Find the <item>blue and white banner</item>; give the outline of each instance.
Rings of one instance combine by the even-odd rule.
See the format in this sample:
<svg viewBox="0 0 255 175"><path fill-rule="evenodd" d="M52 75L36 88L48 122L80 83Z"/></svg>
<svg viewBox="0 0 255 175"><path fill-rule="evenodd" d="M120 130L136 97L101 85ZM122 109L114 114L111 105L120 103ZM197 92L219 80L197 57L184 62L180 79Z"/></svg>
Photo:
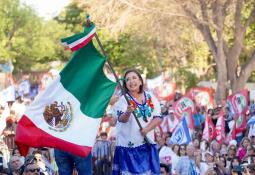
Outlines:
<svg viewBox="0 0 255 175"><path fill-rule="evenodd" d="M255 124L255 116L253 116L248 120L247 124L248 126L251 125Z"/></svg>
<svg viewBox="0 0 255 175"><path fill-rule="evenodd" d="M171 138L170 139L170 144L187 144L191 142L192 142L190 131L189 131L186 119L185 118L184 116L181 121L176 128L173 133Z"/></svg>

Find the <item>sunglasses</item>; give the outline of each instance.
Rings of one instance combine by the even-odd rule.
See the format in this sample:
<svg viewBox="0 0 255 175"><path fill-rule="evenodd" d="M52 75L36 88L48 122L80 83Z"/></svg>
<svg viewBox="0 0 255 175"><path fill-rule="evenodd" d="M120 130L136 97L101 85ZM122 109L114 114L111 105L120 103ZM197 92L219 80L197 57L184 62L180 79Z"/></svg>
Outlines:
<svg viewBox="0 0 255 175"><path fill-rule="evenodd" d="M40 172L40 169L39 168L35 169L28 169L24 170L27 172L33 172L31 173L38 172L36 173Z"/></svg>

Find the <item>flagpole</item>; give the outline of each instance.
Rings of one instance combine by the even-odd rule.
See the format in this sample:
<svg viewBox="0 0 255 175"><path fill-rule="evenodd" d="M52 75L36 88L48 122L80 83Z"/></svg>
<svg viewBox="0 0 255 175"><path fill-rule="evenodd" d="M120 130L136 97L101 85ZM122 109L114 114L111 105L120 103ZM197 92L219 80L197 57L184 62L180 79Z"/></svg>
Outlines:
<svg viewBox="0 0 255 175"><path fill-rule="evenodd" d="M128 105L131 105L129 100L128 99L124 89L121 83L120 84L120 79L118 77L111 63L108 58L108 56L104 49L102 44L97 34L98 33L95 33L95 37L98 44L105 58L107 63L108 63L109 67L113 74L121 90L122 94L123 94L126 101L127 101ZM140 122L137 117L134 111L131 113L133 114L136 121L141 131L143 129ZM146 142L146 143L150 145L150 143L146 135L144 138ZM87 25L90 25L90 21L88 17L87 18Z"/></svg>

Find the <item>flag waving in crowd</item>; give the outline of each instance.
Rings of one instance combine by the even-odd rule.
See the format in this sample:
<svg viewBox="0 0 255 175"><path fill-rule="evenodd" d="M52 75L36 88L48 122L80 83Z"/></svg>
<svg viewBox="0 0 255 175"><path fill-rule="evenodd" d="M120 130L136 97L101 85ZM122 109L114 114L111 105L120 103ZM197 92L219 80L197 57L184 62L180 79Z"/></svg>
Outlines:
<svg viewBox="0 0 255 175"><path fill-rule="evenodd" d="M95 33L95 25L91 23L91 26L85 28L84 32L61 40L69 48L73 51L76 51L68 63L57 78L40 94L37 97L22 117L17 126L16 142L19 147L21 154L25 155L27 152L29 147L51 147L56 148L81 156L85 156L90 152L95 140L96 134L102 117L110 99L116 87L116 83L108 80L104 74L103 69L105 58L101 56L94 46L91 40Z"/></svg>
<svg viewBox="0 0 255 175"><path fill-rule="evenodd" d="M230 111L234 114L238 115L241 114L245 114L247 112L248 108L248 95L249 93L247 89L243 89L242 91L236 93L229 96L228 96L227 100L227 104L230 109Z"/></svg>
<svg viewBox="0 0 255 175"><path fill-rule="evenodd" d="M187 122L185 117L183 117L181 121L178 125L174 131L170 140L170 144L187 144L191 142L192 141L190 132L188 126Z"/></svg>

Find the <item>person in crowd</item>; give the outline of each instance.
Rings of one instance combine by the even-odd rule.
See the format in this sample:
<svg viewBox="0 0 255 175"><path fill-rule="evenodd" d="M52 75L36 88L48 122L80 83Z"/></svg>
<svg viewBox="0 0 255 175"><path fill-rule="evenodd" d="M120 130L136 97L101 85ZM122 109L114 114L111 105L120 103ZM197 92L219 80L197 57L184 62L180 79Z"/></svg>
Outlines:
<svg viewBox="0 0 255 175"><path fill-rule="evenodd" d="M166 141L166 145L170 147L171 147L171 140L170 142L171 138L171 133L169 132L168 131L165 135L166 140L165 138Z"/></svg>
<svg viewBox="0 0 255 175"><path fill-rule="evenodd" d="M36 164L37 164L40 169L40 172L43 172L45 174L51 175L55 173L54 171L54 167L51 165L49 161L46 157L46 156L50 156L45 154L46 152L46 148L41 148L33 152L34 160Z"/></svg>
<svg viewBox="0 0 255 175"><path fill-rule="evenodd" d="M21 155L17 147L15 147L12 151L11 156L15 156L13 155L18 156L19 156L21 160L21 161L24 165L25 159L25 157L21 156Z"/></svg>
<svg viewBox="0 0 255 175"><path fill-rule="evenodd" d="M226 166L226 158L222 156L218 156L220 157L215 158L215 165L214 169L217 171L218 175L226 175L230 172L229 171Z"/></svg>
<svg viewBox="0 0 255 175"><path fill-rule="evenodd" d="M213 154L218 153L220 153L221 146L217 140L213 140L211 143L210 150Z"/></svg>
<svg viewBox="0 0 255 175"><path fill-rule="evenodd" d="M182 144L184 145L180 145L180 149L179 153L180 157L186 156L186 145Z"/></svg>
<svg viewBox="0 0 255 175"><path fill-rule="evenodd" d="M46 166L48 169L48 171L52 172L54 175L55 171L54 166L54 161L52 157L52 152L51 152L52 150L51 149L46 147L42 147L42 148L37 149L40 151L41 151L42 156L42 160L44 161Z"/></svg>
<svg viewBox="0 0 255 175"><path fill-rule="evenodd" d="M198 174L205 174L206 170L207 172L208 166L205 162L202 161L202 154L200 153L196 153L195 156L195 161Z"/></svg>
<svg viewBox="0 0 255 175"><path fill-rule="evenodd" d="M170 172L168 166L162 163L160 163L160 175L169 175Z"/></svg>
<svg viewBox="0 0 255 175"><path fill-rule="evenodd" d="M179 122L177 118L174 113L174 110L171 108L170 107L168 111L169 113L169 117L167 118L168 120L168 124L170 133L173 133L174 129L175 129Z"/></svg>
<svg viewBox="0 0 255 175"><path fill-rule="evenodd" d="M20 156L17 156L15 155L11 157L10 160L10 170L9 174L14 175L19 175L22 171L23 173L23 165L25 164L23 164L21 159Z"/></svg>
<svg viewBox="0 0 255 175"><path fill-rule="evenodd" d="M195 149L193 145L191 144L189 145L187 145L186 152L187 152L187 156L184 156L180 157L178 164L177 162L176 170L176 174L179 175L196 175L198 174L197 169L197 167L195 161L194 153Z"/></svg>
<svg viewBox="0 0 255 175"><path fill-rule="evenodd" d="M255 148L255 135L251 135L253 136L250 136L251 145ZM255 133L254 132L254 134L255 134Z"/></svg>
<svg viewBox="0 0 255 175"><path fill-rule="evenodd" d="M164 143L164 138L163 138L159 136L158 138L157 136L157 143L158 143L162 145L160 151L159 149L159 153L160 163L162 163L168 166L169 172L171 172L173 175L175 172L175 168L179 160L179 159L178 155L175 154L171 148L171 147L166 146Z"/></svg>
<svg viewBox="0 0 255 175"><path fill-rule="evenodd" d="M90 152L87 157L80 157L62 150L56 149L54 149L54 152L56 163L58 167L58 171L59 175L71 175L74 169L76 169L79 175L91 175L92 173L92 155Z"/></svg>
<svg viewBox="0 0 255 175"><path fill-rule="evenodd" d="M139 72L135 69L131 69L125 72L123 86L125 90L126 96L130 104L130 106L123 95L115 105L115 109L117 124L116 123L117 136L113 164L113 175L122 174L124 173L129 174L147 174L145 173L159 174L160 170L159 157L156 144L153 140L154 136L154 132L153 129L159 125L162 121L161 110L160 105L158 101L154 96L154 95L144 90L144 85L143 80ZM135 118L135 116L140 123L143 129L139 128ZM130 160L131 157L135 157L135 159ZM145 141L145 137L147 138ZM135 114L136 116L132 115Z"/></svg>
<svg viewBox="0 0 255 175"><path fill-rule="evenodd" d="M103 172L109 172L111 167L110 165L111 165L110 163L112 159L111 146L111 142L108 140L107 139L108 136L106 132L101 132L100 135L101 140L97 140L97 141L93 148L93 160L95 160L95 167L96 173L101 174L103 174Z"/></svg>
<svg viewBox="0 0 255 175"><path fill-rule="evenodd" d="M173 152L178 156L180 156L180 153L179 155L180 151L180 146L177 144L173 144L172 147Z"/></svg>
<svg viewBox="0 0 255 175"><path fill-rule="evenodd" d="M248 173L246 168L241 164L241 159L240 161L239 157L234 157L231 162L230 169L231 173L234 174L239 174L237 175L241 174L241 175L246 172Z"/></svg>
<svg viewBox="0 0 255 175"><path fill-rule="evenodd" d="M26 157L26 162L25 160L23 175L51 175L53 174L49 174L47 171L43 170L45 168L42 166L45 166L41 159L41 156L40 158L38 150L35 150L34 153L36 154L31 154Z"/></svg>
<svg viewBox="0 0 255 175"><path fill-rule="evenodd" d="M205 153L210 150L210 145L208 141L204 139L202 139L200 143L200 149L202 153L202 160L205 161Z"/></svg>
<svg viewBox="0 0 255 175"><path fill-rule="evenodd" d="M156 139L156 141L158 145L159 159L160 157L160 163L162 163L168 166L169 170L171 171L172 162L172 158L173 152L170 147L166 146L165 142L165 138L164 140L163 136L157 136Z"/></svg>
<svg viewBox="0 0 255 175"><path fill-rule="evenodd" d="M238 156L240 160L242 160L246 154L247 150L247 147L251 145L250 140L248 137L244 137L242 140L240 145L237 151L237 156Z"/></svg>
<svg viewBox="0 0 255 175"><path fill-rule="evenodd" d="M208 167L209 168L213 168L215 164L214 163L214 155L211 151L207 151L205 154L205 161Z"/></svg>
<svg viewBox="0 0 255 175"><path fill-rule="evenodd" d="M25 166L23 175L38 175L38 174L42 175L44 173L40 173L40 168L34 163L30 163Z"/></svg>
<svg viewBox="0 0 255 175"><path fill-rule="evenodd" d="M42 153L41 151L37 149L37 151L36 149L33 153L34 158L34 162L38 167L40 170L41 173L42 171L45 175L46 173L48 174L47 168L48 169L45 164L45 162L42 157Z"/></svg>
<svg viewBox="0 0 255 175"><path fill-rule="evenodd" d="M16 125L15 121L16 121L15 117L11 115L12 116L7 117L6 120L6 126L2 132L2 134L4 141L8 148L10 152L14 149L15 145L15 139Z"/></svg>
<svg viewBox="0 0 255 175"><path fill-rule="evenodd" d="M225 133L229 133L232 127L230 126L234 125L232 123L234 122L234 118L233 115L232 115L230 110L229 107L225 107L223 111L224 112L223 116L224 114L225 126Z"/></svg>
<svg viewBox="0 0 255 175"><path fill-rule="evenodd" d="M198 138L194 138L193 140L193 144L196 150L199 150L200 148L200 140Z"/></svg>
<svg viewBox="0 0 255 175"><path fill-rule="evenodd" d="M228 149L228 155L227 160L230 161L236 156L236 146L234 145L230 145Z"/></svg>
<svg viewBox="0 0 255 175"><path fill-rule="evenodd" d="M246 149L246 153L242 160L247 162L248 164L253 163L251 161L251 157L255 155L255 148L250 145L248 145Z"/></svg>
<svg viewBox="0 0 255 175"><path fill-rule="evenodd" d="M202 115L201 110L198 105L196 108L196 113L194 113L192 117L193 117L194 121L195 128L197 129L201 129L202 128L202 124L205 120L205 116Z"/></svg>

